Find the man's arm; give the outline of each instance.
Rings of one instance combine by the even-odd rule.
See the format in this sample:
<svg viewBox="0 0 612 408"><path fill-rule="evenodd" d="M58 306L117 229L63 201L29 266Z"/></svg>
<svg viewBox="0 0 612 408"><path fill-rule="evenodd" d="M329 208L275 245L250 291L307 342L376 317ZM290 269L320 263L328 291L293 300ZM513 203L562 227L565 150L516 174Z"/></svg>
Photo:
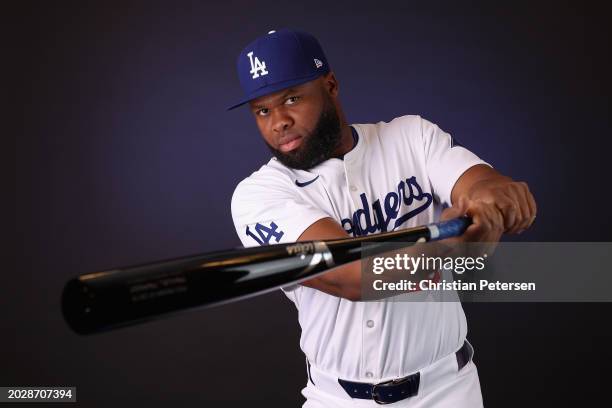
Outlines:
<svg viewBox="0 0 612 408"><path fill-rule="evenodd" d="M354 261L335 268L329 272L318 276L310 280L302 282L302 285L323 291L323 292L350 300L357 301L361 299L361 268L360 261ZM315 222L304 231L297 241L324 240L344 238L348 238L349 236L339 223L331 218L324 218Z"/></svg>
<svg viewBox="0 0 612 408"><path fill-rule="evenodd" d="M510 233L521 232L533 223L536 209L535 202L525 183L516 182L485 165L476 165L466 171L457 181L452 191L453 207L447 209L442 213L441 220L453 218L464 215L472 217L473 223L459 240L470 242L498 242L503 231ZM327 273L302 283L302 285L320 290L326 293L354 301L361 300L361 265L359 260L335 268ZM349 236L338 222L330 218L323 218L314 223L303 232L298 241L320 240L345 238Z"/></svg>
<svg viewBox="0 0 612 408"><path fill-rule="evenodd" d="M362 300L362 268L372 269L373 256L337 267L322 275L302 283L302 285L314 288L335 296L342 297L354 301ZM298 240L335 239L349 237L337 222L330 218L326 218L313 223ZM388 271L383 275L378 275L377 279L383 281L396 282L403 278L415 282L425 279L430 279L429 274L435 271L427 269L424 265L408 273L402 270ZM404 254L411 257L424 256L432 257L438 255L438 247L432 244L422 244L416 243L398 250L389 250L389 252L377 255L393 257L398 254ZM377 294L379 299L391 296L389 292L382 292ZM375 300L370 293L369 300Z"/></svg>

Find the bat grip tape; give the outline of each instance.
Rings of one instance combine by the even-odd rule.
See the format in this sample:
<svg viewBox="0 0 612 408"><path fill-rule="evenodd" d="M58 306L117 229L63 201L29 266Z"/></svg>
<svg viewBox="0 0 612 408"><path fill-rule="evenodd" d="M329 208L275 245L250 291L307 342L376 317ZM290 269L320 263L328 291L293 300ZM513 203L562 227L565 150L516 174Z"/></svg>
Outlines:
<svg viewBox="0 0 612 408"><path fill-rule="evenodd" d="M445 221L439 223L433 224L428 225L430 236L430 240L440 240L448 238L455 237L462 235L471 223L470 219L466 217L462 217Z"/></svg>

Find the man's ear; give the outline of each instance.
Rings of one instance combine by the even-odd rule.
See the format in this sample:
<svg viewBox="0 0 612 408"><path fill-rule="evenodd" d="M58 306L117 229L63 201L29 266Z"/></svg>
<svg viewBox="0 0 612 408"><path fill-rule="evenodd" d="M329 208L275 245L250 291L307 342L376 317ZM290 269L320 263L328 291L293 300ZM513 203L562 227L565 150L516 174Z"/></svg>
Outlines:
<svg viewBox="0 0 612 408"><path fill-rule="evenodd" d="M329 95L335 97L337 97L339 90L339 85L337 80L333 72L330 71L330 72L324 75L323 74L322 80L324 88Z"/></svg>

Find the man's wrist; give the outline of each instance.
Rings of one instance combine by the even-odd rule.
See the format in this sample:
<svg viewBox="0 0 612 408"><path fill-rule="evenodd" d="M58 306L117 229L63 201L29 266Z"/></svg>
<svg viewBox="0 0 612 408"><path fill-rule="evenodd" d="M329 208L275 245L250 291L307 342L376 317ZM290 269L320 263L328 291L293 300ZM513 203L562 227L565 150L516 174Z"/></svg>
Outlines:
<svg viewBox="0 0 612 408"><path fill-rule="evenodd" d="M489 178L480 180L472 185L466 194L466 198L470 200L475 200L480 198L485 193L494 188L502 186L513 182L513 179L509 177L501 175L496 175Z"/></svg>

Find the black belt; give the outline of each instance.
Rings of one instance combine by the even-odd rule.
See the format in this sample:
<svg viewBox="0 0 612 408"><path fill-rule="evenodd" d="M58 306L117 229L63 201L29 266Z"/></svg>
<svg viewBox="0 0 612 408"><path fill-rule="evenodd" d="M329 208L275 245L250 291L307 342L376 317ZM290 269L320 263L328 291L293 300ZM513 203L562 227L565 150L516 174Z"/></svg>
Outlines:
<svg viewBox="0 0 612 408"><path fill-rule="evenodd" d="M376 384L355 382L339 379L337 380L350 397L361 399L371 399L380 404L390 404L418 394L420 379L420 373L418 372L403 378L388 381ZM471 360L471 347L466 341L460 349L455 353L459 371Z"/></svg>

